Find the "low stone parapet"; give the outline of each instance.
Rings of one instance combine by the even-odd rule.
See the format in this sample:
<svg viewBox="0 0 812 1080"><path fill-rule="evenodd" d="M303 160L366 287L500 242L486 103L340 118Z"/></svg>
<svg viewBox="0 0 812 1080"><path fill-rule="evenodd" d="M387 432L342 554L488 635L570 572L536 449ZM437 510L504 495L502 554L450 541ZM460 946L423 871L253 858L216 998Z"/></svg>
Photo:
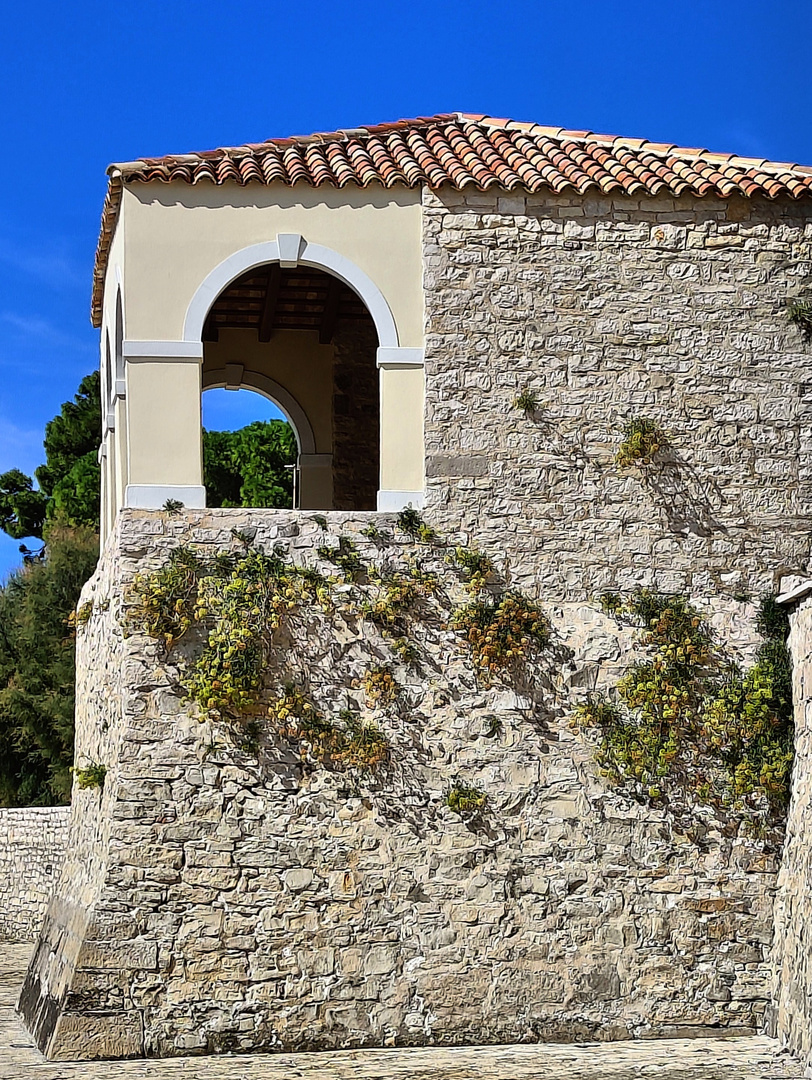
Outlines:
<svg viewBox="0 0 812 1080"><path fill-rule="evenodd" d="M47 905L62 866L66 845L70 808L66 806L0 809L0 941L33 942L39 933Z"/></svg>

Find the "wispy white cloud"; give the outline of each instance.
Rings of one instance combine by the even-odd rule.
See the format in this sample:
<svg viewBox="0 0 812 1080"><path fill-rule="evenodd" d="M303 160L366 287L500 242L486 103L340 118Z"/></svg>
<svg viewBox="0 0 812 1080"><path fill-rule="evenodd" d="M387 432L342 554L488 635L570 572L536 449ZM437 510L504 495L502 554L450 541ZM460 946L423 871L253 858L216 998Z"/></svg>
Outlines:
<svg viewBox="0 0 812 1080"><path fill-rule="evenodd" d="M0 263L5 265L15 272L32 277L52 287L63 288L87 287L88 268L82 266L66 251L66 245L46 246L34 248L27 248L0 236Z"/></svg>
<svg viewBox="0 0 812 1080"><path fill-rule="evenodd" d="M60 325L42 317L25 315L10 311L2 311L0 315L0 327L6 326L17 339L70 350L76 349L87 350L91 342L90 335L86 338L66 332Z"/></svg>

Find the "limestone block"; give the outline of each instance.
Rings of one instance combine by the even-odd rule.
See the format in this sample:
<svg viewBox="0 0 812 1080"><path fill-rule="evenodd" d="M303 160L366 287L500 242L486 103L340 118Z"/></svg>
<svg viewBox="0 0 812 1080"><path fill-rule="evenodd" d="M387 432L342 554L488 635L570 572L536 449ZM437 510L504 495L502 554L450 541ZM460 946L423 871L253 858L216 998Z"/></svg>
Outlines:
<svg viewBox="0 0 812 1080"><path fill-rule="evenodd" d="M141 1013L133 1011L114 1015L91 1013L85 1015L65 1014L58 1019L49 1053L51 1060L61 1061L143 1057L144 1048Z"/></svg>

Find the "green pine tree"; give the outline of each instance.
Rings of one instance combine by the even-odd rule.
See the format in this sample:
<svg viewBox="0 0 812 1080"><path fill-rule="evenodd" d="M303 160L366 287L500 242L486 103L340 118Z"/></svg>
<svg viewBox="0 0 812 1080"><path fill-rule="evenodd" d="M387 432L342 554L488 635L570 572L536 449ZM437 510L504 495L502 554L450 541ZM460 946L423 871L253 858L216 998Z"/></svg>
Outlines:
<svg viewBox="0 0 812 1080"><path fill-rule="evenodd" d="M15 468L0 475L0 528L14 539L33 537L42 538L49 522L63 526L86 525L98 528L100 508L100 471L96 456L101 437L100 379L97 372L83 378L73 401L63 403L60 413L46 424L44 443L46 463L36 469L35 474L39 488L35 491L32 479Z"/></svg>
<svg viewBox="0 0 812 1080"><path fill-rule="evenodd" d="M76 606L81 588L94 570L98 553L98 537L91 528L54 528L47 532L48 542L46 555L14 571L0 590L0 786L0 805L46 805L69 801L71 784L70 768L73 762L74 706L74 640L66 621Z"/></svg>
<svg viewBox="0 0 812 1080"><path fill-rule="evenodd" d="M292 506L293 467L297 454L296 440L291 426L285 420L257 421L233 432L205 431L203 437L204 474L208 505L215 507L262 507L283 508Z"/></svg>

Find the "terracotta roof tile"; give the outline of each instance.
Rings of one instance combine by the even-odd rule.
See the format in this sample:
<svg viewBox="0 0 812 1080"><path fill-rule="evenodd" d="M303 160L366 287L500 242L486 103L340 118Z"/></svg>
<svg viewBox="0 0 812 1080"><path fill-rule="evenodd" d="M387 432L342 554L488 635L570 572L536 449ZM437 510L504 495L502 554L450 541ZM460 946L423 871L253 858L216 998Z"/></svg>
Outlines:
<svg viewBox="0 0 812 1080"><path fill-rule="evenodd" d="M91 315L94 326L100 325L102 292L107 256L125 184L145 183L284 184L383 186L476 188L521 188L533 192L549 188L556 192L652 195L661 193L778 198L786 195L796 199L812 196L812 167L747 158L631 138L568 130L476 114L454 113L393 122L367 127L279 139L198 153L149 158L111 166L96 259Z"/></svg>

